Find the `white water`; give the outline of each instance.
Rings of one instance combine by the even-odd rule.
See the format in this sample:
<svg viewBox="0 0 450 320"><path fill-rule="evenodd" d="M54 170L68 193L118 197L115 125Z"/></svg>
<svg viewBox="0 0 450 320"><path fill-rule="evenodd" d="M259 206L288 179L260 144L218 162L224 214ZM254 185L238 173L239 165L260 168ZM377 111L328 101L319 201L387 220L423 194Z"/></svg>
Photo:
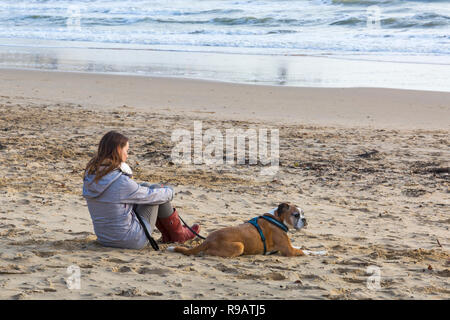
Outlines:
<svg viewBox="0 0 450 320"><path fill-rule="evenodd" d="M54 40L92 42L109 44L148 45L156 48L186 51L205 51L251 53L302 54L362 54L375 56L384 55L402 55L420 61L421 56L450 56L450 1L350 0L259 0L237 1L202 0L156 0L152 1L134 0L74 0L6 0L0 2L0 38ZM375 24L367 24L367 20L380 22L379 26ZM377 12L370 8L377 6Z"/></svg>

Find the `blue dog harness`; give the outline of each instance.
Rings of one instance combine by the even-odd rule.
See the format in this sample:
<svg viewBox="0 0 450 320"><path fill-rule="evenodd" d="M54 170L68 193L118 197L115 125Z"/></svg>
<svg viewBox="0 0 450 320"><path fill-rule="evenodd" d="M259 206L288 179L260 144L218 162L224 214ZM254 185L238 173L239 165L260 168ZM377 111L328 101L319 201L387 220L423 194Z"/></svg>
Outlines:
<svg viewBox="0 0 450 320"><path fill-rule="evenodd" d="M258 224L258 222L257 222L259 218L262 218L282 229L284 232L288 232L288 227L283 223L269 216L263 215L264 216L260 216L253 218L247 222L251 224L256 228L259 233L264 246L264 255L266 254L267 250L266 243L266 239L263 233L261 228Z"/></svg>

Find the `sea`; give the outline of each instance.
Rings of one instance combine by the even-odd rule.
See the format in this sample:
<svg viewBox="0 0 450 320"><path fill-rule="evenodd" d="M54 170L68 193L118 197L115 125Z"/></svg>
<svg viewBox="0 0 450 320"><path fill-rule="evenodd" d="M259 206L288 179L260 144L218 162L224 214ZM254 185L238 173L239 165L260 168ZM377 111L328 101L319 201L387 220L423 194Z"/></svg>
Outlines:
<svg viewBox="0 0 450 320"><path fill-rule="evenodd" d="M369 86L450 91L450 0L248 0L244 1L216 0L1 0L0 5L0 67L32 68L53 70L99 72L195 78L246 83L303 86L356 87Z"/></svg>

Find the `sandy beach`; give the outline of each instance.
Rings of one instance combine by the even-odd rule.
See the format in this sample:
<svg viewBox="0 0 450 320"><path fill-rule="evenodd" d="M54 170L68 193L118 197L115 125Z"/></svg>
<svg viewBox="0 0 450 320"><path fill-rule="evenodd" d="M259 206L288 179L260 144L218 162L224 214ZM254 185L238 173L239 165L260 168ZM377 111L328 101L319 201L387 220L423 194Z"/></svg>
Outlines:
<svg viewBox="0 0 450 320"><path fill-rule="evenodd" d="M450 93L443 92L366 88L328 89L234 84L209 81L131 76L1 69L0 77L0 299L365 299L450 299L450 215L449 163ZM243 256L231 259L207 256L188 257L166 251L166 243L158 253L150 247L140 250L106 248L97 243L89 213L81 193L83 168L93 154L102 135L113 128L130 137L130 165L137 181L162 182L175 186L174 204L188 223L201 223L203 236L221 227L240 224L288 200L304 209L309 228L288 234L293 244L312 250L328 250L327 256L285 257L278 255ZM215 128L224 132L226 128L279 128L280 146L280 167L277 176L267 181L258 180L261 165L237 165L232 168L212 168L205 165L185 166L173 164L170 157L173 146L170 135L174 129L192 130L195 120L201 120L204 129ZM69 289L67 267L77 265L81 273L81 289ZM374 266L380 271L380 288L373 290L366 285ZM202 241L198 239L184 244L190 246Z"/></svg>

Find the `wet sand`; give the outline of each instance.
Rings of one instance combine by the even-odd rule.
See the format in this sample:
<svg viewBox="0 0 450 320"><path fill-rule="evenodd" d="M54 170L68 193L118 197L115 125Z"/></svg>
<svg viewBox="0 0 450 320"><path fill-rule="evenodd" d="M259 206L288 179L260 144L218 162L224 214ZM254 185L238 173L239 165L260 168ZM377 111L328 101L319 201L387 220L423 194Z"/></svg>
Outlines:
<svg viewBox="0 0 450 320"><path fill-rule="evenodd" d="M450 93L379 89L329 89L250 86L191 80L48 72L2 70L0 74L0 252L0 298L5 299L444 299L450 299L449 172L450 147L449 142ZM164 182L176 186L174 203L185 221L201 223L203 236L221 227L239 224L272 208L286 200L304 208L309 227L289 236L294 245L313 250L328 250L327 256L284 257L277 254L268 256L246 256L230 259L207 256L188 257L163 250L155 253L151 247L136 251L103 247L97 243L88 211L81 193L83 168L93 154L102 135L113 128L130 137L130 165L137 181ZM171 133L174 128L193 129L194 120L203 120L203 129L216 128L224 132L226 128L277 128L280 136L280 170L273 179L259 180L260 165L242 165L229 168L212 168L205 165L185 166L173 164L170 157L172 148ZM67 289L69 265L78 265L81 271L81 289ZM371 265L380 267L380 290L370 290L367 285ZM201 242L195 239L184 245L190 246Z"/></svg>

